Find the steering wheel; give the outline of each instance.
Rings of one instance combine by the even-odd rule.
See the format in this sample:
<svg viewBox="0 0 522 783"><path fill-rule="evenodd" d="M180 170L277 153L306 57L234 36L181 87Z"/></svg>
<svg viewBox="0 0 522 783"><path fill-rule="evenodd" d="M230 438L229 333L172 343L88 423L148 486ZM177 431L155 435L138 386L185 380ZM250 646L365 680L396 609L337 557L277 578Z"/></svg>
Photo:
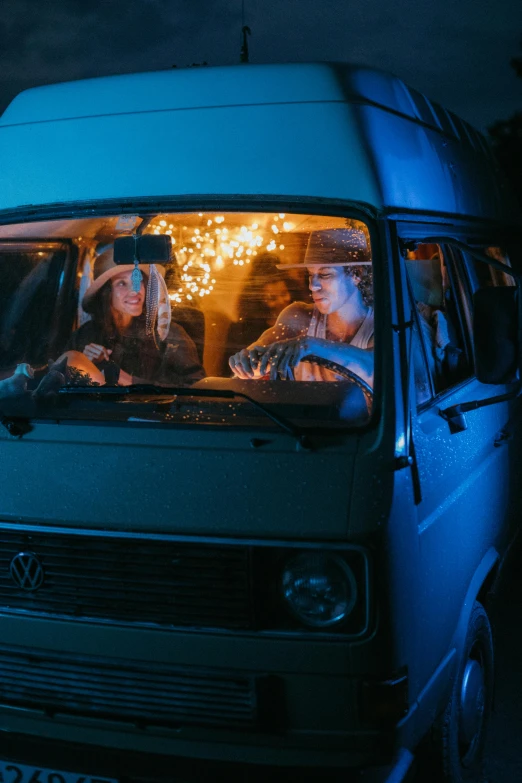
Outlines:
<svg viewBox="0 0 522 783"><path fill-rule="evenodd" d="M353 382L362 392L369 412L371 411L373 400L373 391L369 384L365 381L353 371L347 368L342 365L328 359L314 355L310 355L300 361L313 363L330 370Z"/></svg>

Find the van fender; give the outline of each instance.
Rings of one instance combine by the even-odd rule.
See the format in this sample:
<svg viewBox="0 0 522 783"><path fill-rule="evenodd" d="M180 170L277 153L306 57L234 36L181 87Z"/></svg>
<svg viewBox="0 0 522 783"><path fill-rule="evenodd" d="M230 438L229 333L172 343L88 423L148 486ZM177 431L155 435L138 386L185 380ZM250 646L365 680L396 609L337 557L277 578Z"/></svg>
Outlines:
<svg viewBox="0 0 522 783"><path fill-rule="evenodd" d="M498 551L494 547L490 547L485 554L472 577L452 640L452 648L456 649L457 655L456 660L458 661L460 657L466 636L472 609L488 576L492 571L500 562L500 556Z"/></svg>
<svg viewBox="0 0 522 783"><path fill-rule="evenodd" d="M410 709L397 726L399 743L410 749L414 749L432 726L446 705L450 695L455 675L458 669L473 607L488 577L500 561L499 552L492 546L485 554L475 571L469 585L452 639L446 654Z"/></svg>
<svg viewBox="0 0 522 783"><path fill-rule="evenodd" d="M468 588L450 646L444 660L450 664L446 667L439 667L438 671L445 670L446 680L444 684L439 681L437 689L441 696L437 701L435 712L436 718L445 707L450 695L455 675L459 668L471 615L473 608L488 577L500 562L500 555L496 548L492 546L488 549L475 571Z"/></svg>

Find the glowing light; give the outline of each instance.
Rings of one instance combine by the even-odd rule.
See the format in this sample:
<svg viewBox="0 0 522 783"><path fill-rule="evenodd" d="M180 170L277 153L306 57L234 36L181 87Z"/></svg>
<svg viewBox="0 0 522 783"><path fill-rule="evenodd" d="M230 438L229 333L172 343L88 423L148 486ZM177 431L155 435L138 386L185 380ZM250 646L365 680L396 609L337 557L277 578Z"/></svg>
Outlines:
<svg viewBox="0 0 522 783"><path fill-rule="evenodd" d="M290 231L293 229L294 225L294 224L288 221L286 221L283 223L283 227L285 231Z"/></svg>
<svg viewBox="0 0 522 783"><path fill-rule="evenodd" d="M171 301L177 304L197 298L201 299L212 292L216 279L210 277L211 272L218 273L228 265L241 266L251 263L251 259L258 254L258 249L264 247L267 251L284 250L284 244L276 244L275 235L293 228L293 223L276 224L285 214L265 216L273 221L269 229L272 239L266 236L267 229L260 229L259 223L253 222L249 225L236 226L231 221L230 228L223 224L232 219L227 215L217 215L211 218L203 213L198 213L203 219L204 229L177 225L170 222L166 232L167 220L156 220L147 227L148 232L157 234L164 233L170 237L172 244L175 244L174 233L178 236L177 260L180 266L181 279L178 289L168 294Z"/></svg>

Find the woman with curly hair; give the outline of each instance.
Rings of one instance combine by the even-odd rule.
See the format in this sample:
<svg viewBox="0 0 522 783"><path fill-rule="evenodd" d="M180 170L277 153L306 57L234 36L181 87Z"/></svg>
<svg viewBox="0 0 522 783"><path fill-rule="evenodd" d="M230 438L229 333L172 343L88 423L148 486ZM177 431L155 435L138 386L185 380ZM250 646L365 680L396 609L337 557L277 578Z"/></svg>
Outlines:
<svg viewBox="0 0 522 783"><path fill-rule="evenodd" d="M297 302L285 307L274 326L264 332L257 341L230 357L229 364L235 375L244 379L261 377L269 372L271 380L280 377L306 381L334 381L343 379L341 375L308 359L315 356L340 365L354 372L369 384L373 385L373 345L374 323L372 300L372 275L366 238L363 232L351 229L332 229L311 232L303 263L291 266L308 267L309 283L313 304ZM286 269L290 265L279 265L279 269Z"/></svg>

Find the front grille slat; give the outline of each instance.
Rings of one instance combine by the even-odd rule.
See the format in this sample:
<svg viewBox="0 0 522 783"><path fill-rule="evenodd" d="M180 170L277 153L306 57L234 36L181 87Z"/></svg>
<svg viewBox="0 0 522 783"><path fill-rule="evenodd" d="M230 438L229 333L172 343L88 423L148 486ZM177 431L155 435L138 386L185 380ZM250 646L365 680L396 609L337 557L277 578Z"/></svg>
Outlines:
<svg viewBox="0 0 522 783"><path fill-rule="evenodd" d="M81 536L47 531L26 533L2 530L0 534L0 611L76 617L80 620L99 619L137 624L153 624L170 627L183 626L234 629L247 629L254 627L250 586L250 548L240 546L185 543L94 534ZM23 591L13 581L10 574L10 562L19 552L33 552L42 562L45 574L44 584L35 592Z"/></svg>
<svg viewBox="0 0 522 783"><path fill-rule="evenodd" d="M54 672L47 672L57 678L61 677L62 687L66 691L68 686L72 685L76 693L96 694L99 690L98 679L94 676L83 675L83 682L79 683L75 677L67 677L62 670ZM198 685L198 692L203 697L221 692L220 699L225 702L229 701L233 704L234 698L234 689L225 686L217 687L206 686L205 689ZM25 672L15 671L0 665L1 673L9 678L9 685L14 688L18 682L23 685L26 681ZM181 687L178 682L175 686L177 699L187 698L192 692L188 686ZM35 688L46 683L48 678L43 674L34 673L32 682ZM139 693L143 692L143 698L149 699L147 688L134 683L133 688L135 697L139 699ZM113 680L115 685L124 686L128 684L129 678ZM169 698L160 694L156 696L156 703L169 702ZM120 698L126 698L123 694Z"/></svg>
<svg viewBox="0 0 522 783"><path fill-rule="evenodd" d="M132 723L147 723L155 725L173 725L188 724L251 729L257 727L257 711L255 682L253 677L224 676L220 673L207 673L203 676L152 664L146 666L131 666L125 661L118 662L78 655L73 661L58 654L47 653L39 655L22 650L12 651L0 648L0 704L42 710L55 714L70 714L115 719Z"/></svg>

